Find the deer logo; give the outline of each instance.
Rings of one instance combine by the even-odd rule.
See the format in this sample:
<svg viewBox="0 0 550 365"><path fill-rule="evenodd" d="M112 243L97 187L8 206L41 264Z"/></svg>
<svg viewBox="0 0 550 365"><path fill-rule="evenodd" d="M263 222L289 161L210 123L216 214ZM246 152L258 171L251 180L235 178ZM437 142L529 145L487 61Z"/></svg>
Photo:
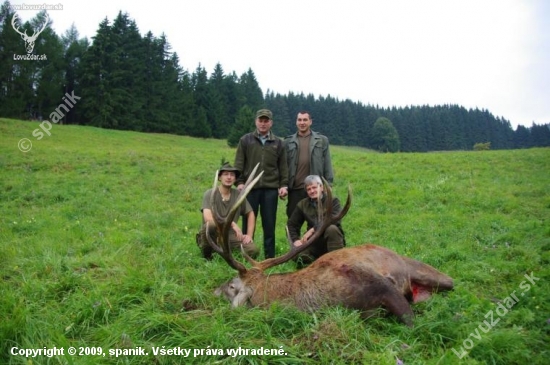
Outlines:
<svg viewBox="0 0 550 365"><path fill-rule="evenodd" d="M27 53L30 54L32 53L34 48L35 42L38 36L46 27L49 20L49 18L47 14L45 14L45 19L41 29L37 32L36 30L34 31L32 36L28 36L25 29L25 32L21 32L18 28L15 22L18 17L16 13L12 18L12 22L11 23L14 30L22 36L20 37L24 40Z"/></svg>

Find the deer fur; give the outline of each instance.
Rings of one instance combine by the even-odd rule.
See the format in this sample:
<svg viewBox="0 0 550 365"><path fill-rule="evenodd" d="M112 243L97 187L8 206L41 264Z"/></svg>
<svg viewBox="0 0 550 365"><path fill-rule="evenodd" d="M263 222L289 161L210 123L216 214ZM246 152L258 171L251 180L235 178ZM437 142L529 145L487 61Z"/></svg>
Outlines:
<svg viewBox="0 0 550 365"><path fill-rule="evenodd" d="M412 325L413 312L408 301L416 302L427 300L433 292L449 290L453 289L453 279L428 265L400 255L386 248L370 244L367 244L333 251L322 256L304 269L290 273L265 275L261 270L250 269L245 274L231 280L216 289L215 295L223 295L231 301L233 307L245 305L258 306L265 306L277 301L289 303L304 311L313 311L328 306L341 306L366 312L379 307L384 307L408 325Z"/></svg>
<svg viewBox="0 0 550 365"><path fill-rule="evenodd" d="M232 221L232 214L222 217L216 214L216 224L219 231L217 244L209 238L210 245L225 259L228 264L239 272L239 276L230 280L215 290L215 295L224 295L234 307L246 305L255 306L266 306L274 302L285 302L305 311L314 311L327 306L341 306L366 312L379 307L384 307L406 324L412 326L413 312L409 303L426 300L435 292L453 289L453 280L429 265L398 254L384 247L368 244L340 249L323 255L306 268L294 272L278 274L264 274L266 269L290 260L307 247L333 222L340 220L348 211L351 203L350 192L345 206L340 213L333 216L330 210L332 196L328 184L324 183L327 193L326 206L327 212L321 227L303 246L295 247L283 256L258 262L243 254L252 265L249 269L234 259L224 233L228 232L226 223ZM252 182L247 181L246 188L241 192L243 200L249 190L261 175Z"/></svg>

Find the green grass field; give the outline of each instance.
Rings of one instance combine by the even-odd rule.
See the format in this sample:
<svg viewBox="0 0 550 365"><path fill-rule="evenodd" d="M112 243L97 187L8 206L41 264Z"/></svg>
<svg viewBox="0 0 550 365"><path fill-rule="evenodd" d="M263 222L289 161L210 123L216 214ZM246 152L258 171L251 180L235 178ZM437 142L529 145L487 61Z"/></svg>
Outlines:
<svg viewBox="0 0 550 365"><path fill-rule="evenodd" d="M175 364L179 363L282 364L547 364L550 357L550 149L409 154L379 154L356 148L331 146L335 173L334 194L344 199L349 184L353 188L353 206L343 222L349 246L373 242L429 264L455 278L455 290L414 305L415 327L410 329L382 310L376 318L362 319L358 312L334 307L312 315L276 304L266 309L231 309L228 302L211 294L218 285L236 274L219 256L209 263L202 259L193 239L200 224L199 208L203 192L210 187L222 157L233 162L235 150L227 147L225 141L97 129L88 127L55 125L40 141L32 135L39 123L0 119L0 364ZM276 245L279 254L286 251L284 204L280 202ZM24 349L49 349L64 348L64 355L24 357ZM20 152L18 142L25 137L33 143L30 152ZM148 355L133 354L109 355L108 350L138 351L141 347ZM296 270L289 262L272 270L279 272ZM262 246L262 233L259 227L255 240ZM73 356L67 353L72 345L78 352ZM175 349L183 353L170 355L166 351Z"/></svg>

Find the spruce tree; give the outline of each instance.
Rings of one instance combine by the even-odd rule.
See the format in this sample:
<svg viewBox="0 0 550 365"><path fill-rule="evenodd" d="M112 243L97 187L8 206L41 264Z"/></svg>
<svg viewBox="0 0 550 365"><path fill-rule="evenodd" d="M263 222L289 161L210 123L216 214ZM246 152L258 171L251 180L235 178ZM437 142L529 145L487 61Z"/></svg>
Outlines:
<svg viewBox="0 0 550 365"><path fill-rule="evenodd" d="M227 139L228 146L232 147L236 147L241 137L245 134L252 132L254 129L255 112L251 108L247 106L243 106L239 111L237 115L234 123Z"/></svg>
<svg viewBox="0 0 550 365"><path fill-rule="evenodd" d="M213 138L226 138L229 132L232 123L230 118L228 100L228 91L226 88L225 76L222 66L218 63L215 67L213 72L208 81L208 104L209 106L207 110L208 122L212 129Z"/></svg>
<svg viewBox="0 0 550 365"><path fill-rule="evenodd" d="M63 86L64 82L65 62L63 55L64 52L62 43L60 39L51 27L53 21L49 20L48 25L40 35L35 45L35 51L37 55L46 55L44 60L33 61L33 64L36 68L34 75L35 79L33 84L36 85L35 93L36 97L33 103L33 108L44 119L50 119L49 115L63 102L62 98L65 92ZM39 27L46 20L46 11L40 11L32 22L35 29ZM60 123L65 123L67 115L72 107L68 111L63 109L60 114L61 118Z"/></svg>
<svg viewBox="0 0 550 365"><path fill-rule="evenodd" d="M253 110L257 110L264 107L264 99L262 91L252 70L248 69L246 73L242 74L239 81L239 85L241 90L241 97L242 95L241 105L245 105L249 106Z"/></svg>
<svg viewBox="0 0 550 365"><path fill-rule="evenodd" d="M111 76L113 69L113 51L116 47L112 40L112 34L110 24L106 17L101 23L91 45L83 56L82 61L81 85L82 87L82 102L80 106L84 120L91 125L104 128L118 128L118 117L114 114L115 110L115 106L112 95L114 91L112 85Z"/></svg>
<svg viewBox="0 0 550 365"><path fill-rule="evenodd" d="M37 68L37 61L31 61L15 59L14 55L27 56L27 51L25 47L25 43L16 31L12 28L12 20L16 28L21 32L29 34L33 34L34 30L28 21L23 24L19 17L14 20L15 13L12 9L9 2L7 1L2 4L0 11L0 108L0 116L26 119L37 118L35 87L35 76ZM31 55L36 55L35 49Z"/></svg>
<svg viewBox="0 0 550 365"><path fill-rule="evenodd" d="M64 50L64 69L63 92L66 93L73 93L78 96L82 96L82 90L79 83L81 74L82 59L89 46L88 38L79 39L79 34L74 23L65 33L61 38ZM66 122L70 124L82 124L83 122L80 111L80 103L72 108L66 116Z"/></svg>

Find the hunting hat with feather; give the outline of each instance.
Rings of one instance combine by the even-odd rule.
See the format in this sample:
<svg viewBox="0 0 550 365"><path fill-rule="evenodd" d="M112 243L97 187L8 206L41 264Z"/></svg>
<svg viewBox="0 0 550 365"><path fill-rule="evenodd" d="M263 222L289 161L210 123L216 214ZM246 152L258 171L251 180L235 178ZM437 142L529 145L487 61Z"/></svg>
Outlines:
<svg viewBox="0 0 550 365"><path fill-rule="evenodd" d="M236 177L239 177L240 173L239 170L232 166L227 162L226 161L218 171L218 178L221 176L222 172L227 171L234 172Z"/></svg>

